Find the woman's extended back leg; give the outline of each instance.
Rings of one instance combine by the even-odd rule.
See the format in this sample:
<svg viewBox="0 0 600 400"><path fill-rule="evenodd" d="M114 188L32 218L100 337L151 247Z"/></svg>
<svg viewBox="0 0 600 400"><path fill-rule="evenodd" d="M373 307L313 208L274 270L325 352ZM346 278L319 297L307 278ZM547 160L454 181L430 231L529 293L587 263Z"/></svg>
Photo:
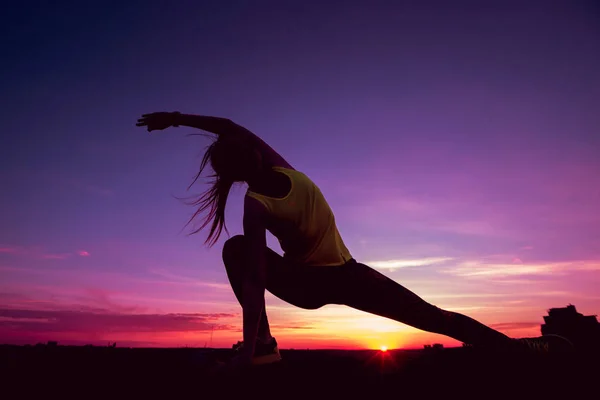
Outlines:
<svg viewBox="0 0 600 400"><path fill-rule="evenodd" d="M335 303L343 304L362 311L389 318L422 330L448 336L465 343L481 346L500 346L507 345L511 339L503 334L478 322L471 318L461 314L441 309L427 302L406 288L375 270L361 263L354 262L346 265L340 269L339 276L340 281L335 290Z"/></svg>

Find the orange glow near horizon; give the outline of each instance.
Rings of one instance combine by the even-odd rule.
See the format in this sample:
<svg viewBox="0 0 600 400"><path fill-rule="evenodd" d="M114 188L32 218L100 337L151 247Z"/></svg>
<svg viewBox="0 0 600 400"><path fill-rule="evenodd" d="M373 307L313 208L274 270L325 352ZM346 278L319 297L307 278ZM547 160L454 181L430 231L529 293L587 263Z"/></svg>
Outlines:
<svg viewBox="0 0 600 400"><path fill-rule="evenodd" d="M228 348L242 338L240 309L229 288L217 287L213 289L213 302L206 306L180 301L174 293L176 303L158 312L140 311L129 305L125 297L119 305L111 305L115 310L103 309L85 311L72 303L53 303L36 294L45 291L52 293L47 287L35 286L36 292L30 291L31 298L44 305L45 309L28 310L32 300L19 297L7 298L7 307L0 318L0 335L2 343L31 344L55 340L61 344L84 344L105 345L116 341L118 347L199 347ZM392 349L421 349L423 345L439 343L446 347L462 346L460 342L445 336L422 331L398 322L359 311L345 306L329 305L317 310L304 310L282 302L271 295L267 295L267 310L273 336L277 338L280 349L368 349L382 352ZM502 307L496 305L483 294L479 300L466 296L462 304L454 300L436 303L442 307L464 313L512 337L529 337L539 335L545 308L528 304L532 297L520 296L524 300L504 302ZM104 302L107 295L97 290L85 294ZM579 313L590 314L593 309L578 306ZM194 311L205 307L214 313L204 314ZM137 296L130 301L143 303L145 299ZM63 290L62 296L72 295L70 291ZM151 299L152 302L165 301L167 305L169 300ZM79 291L73 290L72 297L79 296ZM550 292L553 297L561 293ZM23 328L19 327L19 321L23 321Z"/></svg>

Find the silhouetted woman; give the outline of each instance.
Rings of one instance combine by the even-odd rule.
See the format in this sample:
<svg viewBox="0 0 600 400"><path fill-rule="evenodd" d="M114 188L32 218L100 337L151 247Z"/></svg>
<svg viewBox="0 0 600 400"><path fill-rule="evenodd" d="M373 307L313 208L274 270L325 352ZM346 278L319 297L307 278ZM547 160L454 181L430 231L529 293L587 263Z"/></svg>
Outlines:
<svg viewBox="0 0 600 400"><path fill-rule="evenodd" d="M210 225L210 231L206 243L212 246L216 242L225 226L225 209L228 195L234 182L247 183L249 188L245 196L243 218L243 235L234 236L225 242L222 255L231 286L243 310L243 340L239 345L236 364L260 364L280 359L276 340L271 335L265 307L264 293L265 289L284 301L303 309L317 309L328 304L346 305L365 312L392 319L422 330L448 336L464 343L476 346L499 349L526 348L548 349L548 341L539 339L512 339L462 314L443 310L425 301L404 287L373 269L355 260L344 243L336 226L334 215L321 191L306 175L292 167L286 160L256 135L228 119L208 116L187 115L176 112L157 112L143 115L138 121L137 126L146 126L149 131L181 126L197 128L217 135L203 157L196 180L209 163L214 171L212 186L193 204L199 207L191 219L206 211L204 221L196 233ZM283 257L266 246L266 231L271 232L279 241L284 253Z"/></svg>

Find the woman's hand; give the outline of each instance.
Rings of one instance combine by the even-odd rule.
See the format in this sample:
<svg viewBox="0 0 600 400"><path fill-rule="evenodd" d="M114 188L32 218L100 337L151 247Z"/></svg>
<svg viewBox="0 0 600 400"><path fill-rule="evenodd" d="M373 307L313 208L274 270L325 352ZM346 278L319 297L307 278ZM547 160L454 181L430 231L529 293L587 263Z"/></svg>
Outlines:
<svg viewBox="0 0 600 400"><path fill-rule="evenodd" d="M155 113L144 114L138 120L135 126L142 127L146 125L148 132L155 130L163 130L171 126L177 126L176 119L179 114L178 112L153 112Z"/></svg>

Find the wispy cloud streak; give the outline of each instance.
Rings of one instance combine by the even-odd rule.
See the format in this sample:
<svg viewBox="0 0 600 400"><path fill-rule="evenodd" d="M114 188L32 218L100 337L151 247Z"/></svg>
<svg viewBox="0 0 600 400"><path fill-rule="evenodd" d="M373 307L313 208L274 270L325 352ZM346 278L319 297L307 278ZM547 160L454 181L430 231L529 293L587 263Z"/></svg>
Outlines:
<svg viewBox="0 0 600 400"><path fill-rule="evenodd" d="M492 278L496 277L500 278L505 277L536 275L563 274L572 271L593 271L600 270L600 262L595 260L545 263L525 263L520 260L512 264L492 263L464 262L460 264L456 267L444 270L443 272L463 277L477 277L484 278L488 277Z"/></svg>
<svg viewBox="0 0 600 400"><path fill-rule="evenodd" d="M203 314L199 313L175 314L134 314L116 313L101 309L94 311L55 311L12 309L0 309L0 327L12 330L24 330L30 332L114 332L187 332L230 329L230 325L219 323L220 320L234 317L234 314L214 313Z"/></svg>
<svg viewBox="0 0 600 400"><path fill-rule="evenodd" d="M385 269L392 270L400 268L404 268L424 266L443 263L451 260L454 258L444 257L439 257L437 258L407 259L398 259L379 261L369 261L365 262L365 264L378 269Z"/></svg>

